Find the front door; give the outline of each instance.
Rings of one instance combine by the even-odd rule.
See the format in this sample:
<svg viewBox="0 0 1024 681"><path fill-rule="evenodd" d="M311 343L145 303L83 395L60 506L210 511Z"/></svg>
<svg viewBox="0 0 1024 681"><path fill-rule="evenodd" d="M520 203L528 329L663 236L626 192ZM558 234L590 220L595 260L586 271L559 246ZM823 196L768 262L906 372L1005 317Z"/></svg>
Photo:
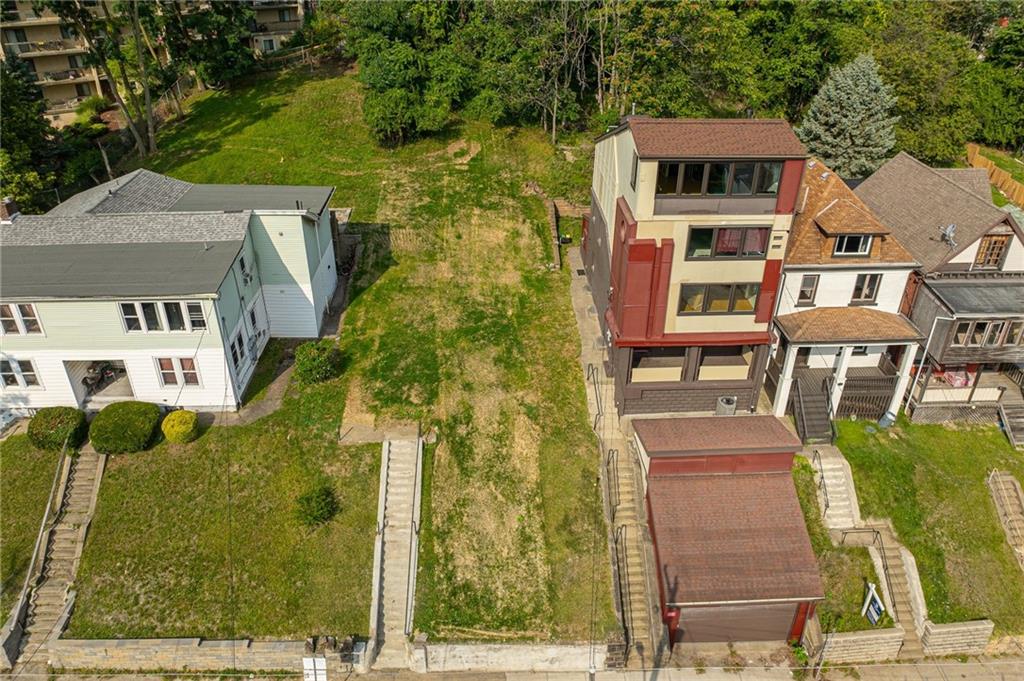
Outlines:
<svg viewBox="0 0 1024 681"><path fill-rule="evenodd" d="M795 367L809 367L809 357L811 349L810 347L799 347L796 354L795 363Z"/></svg>

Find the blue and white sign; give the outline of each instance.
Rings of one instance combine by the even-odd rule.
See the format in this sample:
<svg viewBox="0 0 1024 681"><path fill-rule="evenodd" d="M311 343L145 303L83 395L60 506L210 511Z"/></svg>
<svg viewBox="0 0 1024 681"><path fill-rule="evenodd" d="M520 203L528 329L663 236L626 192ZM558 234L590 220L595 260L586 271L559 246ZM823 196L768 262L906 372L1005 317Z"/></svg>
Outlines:
<svg viewBox="0 0 1024 681"><path fill-rule="evenodd" d="M866 617L873 626L877 625L885 611L885 606L876 589L876 585L872 583L868 583L864 603L862 607L861 614Z"/></svg>

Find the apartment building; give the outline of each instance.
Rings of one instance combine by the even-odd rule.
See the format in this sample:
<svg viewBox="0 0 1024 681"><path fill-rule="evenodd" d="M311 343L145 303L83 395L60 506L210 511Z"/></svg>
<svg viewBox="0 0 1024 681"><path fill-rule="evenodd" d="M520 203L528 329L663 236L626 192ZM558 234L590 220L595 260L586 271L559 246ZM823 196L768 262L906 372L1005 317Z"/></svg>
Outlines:
<svg viewBox="0 0 1024 681"><path fill-rule="evenodd" d="M591 213L584 223L583 254L593 298L609 345L610 371L615 379L617 408L620 415L755 410L760 396L772 338L771 327L783 262L807 152L784 120L709 120L659 119L632 115L596 141Z"/></svg>
<svg viewBox="0 0 1024 681"><path fill-rule="evenodd" d="M1016 443L1024 443L1024 231L1011 214L992 205L987 173L981 169L934 169L901 152L858 186L855 192L887 226L921 265L909 281L901 309L925 335L923 359L908 398L908 411L914 421L933 422L950 419L1001 420Z"/></svg>
<svg viewBox="0 0 1024 681"><path fill-rule="evenodd" d="M270 337L317 338L337 283L333 215L327 207L334 187L191 184L142 169L69 198L45 215L19 215L6 203L0 224L0 408L24 413L43 406L66 405L95 410L113 401L136 399L167 406L215 410L237 408Z"/></svg>
<svg viewBox="0 0 1024 681"><path fill-rule="evenodd" d="M84 56L86 52L84 42L50 10L34 10L32 0L5 0L0 7L0 38L2 42L2 59L18 58L25 62L33 74L46 102L46 118L57 128L74 121L74 109L87 97L100 94L110 95L111 89L103 73L97 68L85 65Z"/></svg>
<svg viewBox="0 0 1024 681"><path fill-rule="evenodd" d="M908 279L918 264L892 233L835 173L818 160L812 158L805 169L787 252L774 324L777 336L767 374L766 385L776 415L793 414L798 431L806 441L832 440L831 419L854 416L871 419L897 413L910 380L911 368L922 333L899 311Z"/></svg>
<svg viewBox="0 0 1024 681"><path fill-rule="evenodd" d="M265 54L279 50L292 35L301 28L307 14L312 11L312 4L307 0L250 0L255 14L252 26L252 49L259 54Z"/></svg>

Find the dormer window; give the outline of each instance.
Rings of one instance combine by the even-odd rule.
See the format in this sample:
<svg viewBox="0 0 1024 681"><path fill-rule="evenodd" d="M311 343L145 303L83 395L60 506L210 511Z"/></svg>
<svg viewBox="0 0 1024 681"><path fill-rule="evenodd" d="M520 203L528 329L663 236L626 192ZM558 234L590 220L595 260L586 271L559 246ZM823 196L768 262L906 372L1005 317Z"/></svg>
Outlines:
<svg viewBox="0 0 1024 681"><path fill-rule="evenodd" d="M656 188L656 194L660 196L753 196L774 196L778 193L783 167L782 161L755 162L751 161L715 161L711 162L695 161L691 162L659 161Z"/></svg>
<svg viewBox="0 0 1024 681"><path fill-rule="evenodd" d="M872 238L871 235L859 234L842 234L836 237L835 242L834 255L841 256L867 256L870 252Z"/></svg>

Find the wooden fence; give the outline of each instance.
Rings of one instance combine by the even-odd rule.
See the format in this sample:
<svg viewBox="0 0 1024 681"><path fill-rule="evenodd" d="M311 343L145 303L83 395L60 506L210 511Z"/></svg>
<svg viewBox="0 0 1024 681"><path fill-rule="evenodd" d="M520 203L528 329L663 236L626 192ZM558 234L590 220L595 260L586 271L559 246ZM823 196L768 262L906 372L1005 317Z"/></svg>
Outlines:
<svg viewBox="0 0 1024 681"><path fill-rule="evenodd" d="M1024 206L1024 184L1014 180L1009 172L1001 169L992 161L981 154L979 146L975 144L967 144L967 155L968 161L972 167L985 169L988 173L991 183L998 187L1011 201L1020 206Z"/></svg>

